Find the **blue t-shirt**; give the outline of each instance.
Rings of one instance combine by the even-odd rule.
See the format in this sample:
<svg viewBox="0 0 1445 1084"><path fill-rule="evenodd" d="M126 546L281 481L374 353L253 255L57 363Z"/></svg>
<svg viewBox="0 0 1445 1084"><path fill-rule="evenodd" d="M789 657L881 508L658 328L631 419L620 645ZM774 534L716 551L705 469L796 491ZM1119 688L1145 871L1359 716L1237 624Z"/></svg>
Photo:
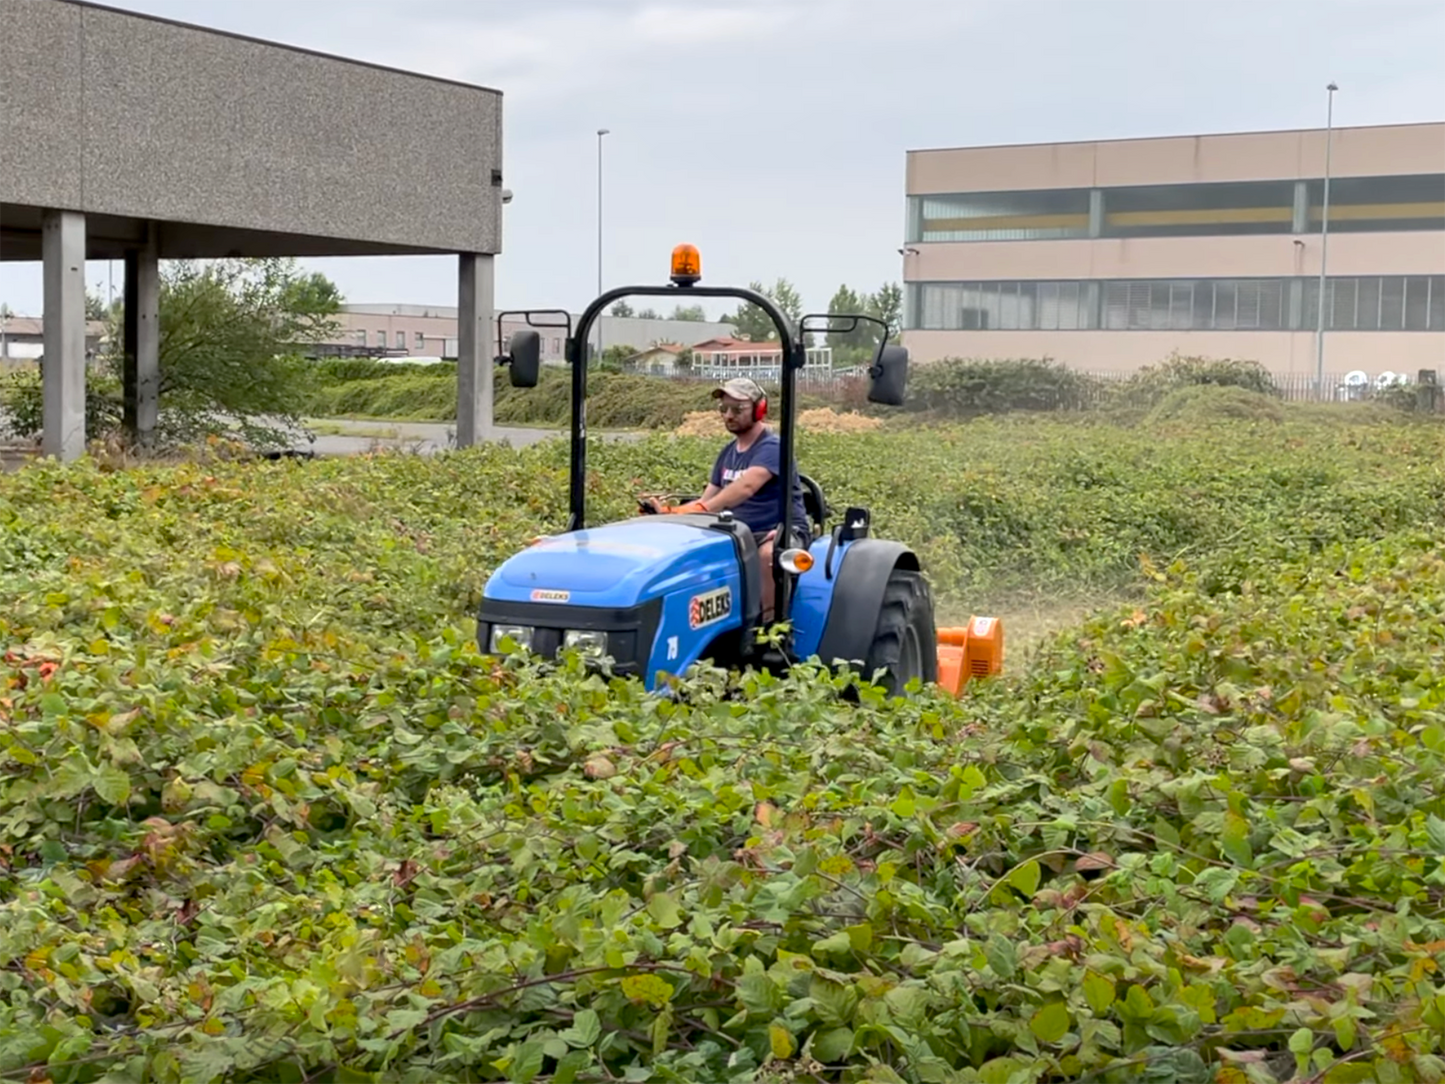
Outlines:
<svg viewBox="0 0 1445 1084"><path fill-rule="evenodd" d="M736 439L723 448L715 462L710 482L721 489L750 467L761 466L771 471L771 477L747 500L731 509L734 516L746 524L760 537L770 531L780 528L783 516L782 487L778 476L780 468L780 440L774 432L767 430L745 451L739 451ZM805 532L809 531L802 491L795 466L793 470L793 509L792 518L794 529Z"/></svg>

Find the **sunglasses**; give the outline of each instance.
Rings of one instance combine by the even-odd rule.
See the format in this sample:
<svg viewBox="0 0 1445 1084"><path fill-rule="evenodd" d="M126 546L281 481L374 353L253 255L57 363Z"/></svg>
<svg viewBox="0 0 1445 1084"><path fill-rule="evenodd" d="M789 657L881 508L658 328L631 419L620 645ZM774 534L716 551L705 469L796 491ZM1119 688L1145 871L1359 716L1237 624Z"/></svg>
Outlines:
<svg viewBox="0 0 1445 1084"><path fill-rule="evenodd" d="M752 407L751 404L720 404L718 409L721 414L729 414L742 415L751 411Z"/></svg>

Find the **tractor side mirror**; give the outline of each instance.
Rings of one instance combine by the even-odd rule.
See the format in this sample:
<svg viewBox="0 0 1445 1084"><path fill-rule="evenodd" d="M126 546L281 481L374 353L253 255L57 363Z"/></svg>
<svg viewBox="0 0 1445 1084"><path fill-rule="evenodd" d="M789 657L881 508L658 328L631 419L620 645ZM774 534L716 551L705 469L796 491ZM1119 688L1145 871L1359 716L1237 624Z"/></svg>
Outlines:
<svg viewBox="0 0 1445 1084"><path fill-rule="evenodd" d="M907 369L909 357L906 347L883 344L868 371L870 379L868 398L870 402L893 406L904 406L906 394Z"/></svg>
<svg viewBox="0 0 1445 1084"><path fill-rule="evenodd" d="M536 387L539 381L541 360L541 335L536 329L526 328L514 332L508 340L507 353L498 361L509 366L510 383L513 387L526 388Z"/></svg>

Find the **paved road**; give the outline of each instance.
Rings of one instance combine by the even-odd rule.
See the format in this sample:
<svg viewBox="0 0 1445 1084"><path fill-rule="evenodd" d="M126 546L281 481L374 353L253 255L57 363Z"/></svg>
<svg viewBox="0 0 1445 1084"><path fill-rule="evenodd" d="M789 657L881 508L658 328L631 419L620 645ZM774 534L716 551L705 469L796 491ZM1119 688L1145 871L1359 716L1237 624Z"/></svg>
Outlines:
<svg viewBox="0 0 1445 1084"><path fill-rule="evenodd" d="M379 447L395 447L427 454L448 448L455 426L443 423L394 422L378 421L352 421L341 419L327 419L316 423L326 429L340 429L340 433L317 434L313 443L301 438L293 447L303 450L309 448L319 455L346 455L369 451ZM522 447L550 439L567 439L567 430L515 427L500 427L495 429L493 439L514 447ZM641 435L627 432L594 432L588 436L600 439L636 440Z"/></svg>

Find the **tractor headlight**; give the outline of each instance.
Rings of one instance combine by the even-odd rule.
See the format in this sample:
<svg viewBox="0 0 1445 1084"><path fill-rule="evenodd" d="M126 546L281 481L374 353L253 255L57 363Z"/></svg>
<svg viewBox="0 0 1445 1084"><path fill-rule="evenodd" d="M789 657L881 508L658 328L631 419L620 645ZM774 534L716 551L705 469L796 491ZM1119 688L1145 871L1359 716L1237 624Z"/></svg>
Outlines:
<svg viewBox="0 0 1445 1084"><path fill-rule="evenodd" d="M607 633L603 631L587 630L568 630L565 634L563 644L565 649L577 649L582 655L598 657L605 655L607 648Z"/></svg>
<svg viewBox="0 0 1445 1084"><path fill-rule="evenodd" d="M511 638L522 650L531 650L533 642L534 628L530 626L520 625L507 625L499 624L492 627L490 638L490 649L494 652L502 652L501 641L505 638Z"/></svg>

